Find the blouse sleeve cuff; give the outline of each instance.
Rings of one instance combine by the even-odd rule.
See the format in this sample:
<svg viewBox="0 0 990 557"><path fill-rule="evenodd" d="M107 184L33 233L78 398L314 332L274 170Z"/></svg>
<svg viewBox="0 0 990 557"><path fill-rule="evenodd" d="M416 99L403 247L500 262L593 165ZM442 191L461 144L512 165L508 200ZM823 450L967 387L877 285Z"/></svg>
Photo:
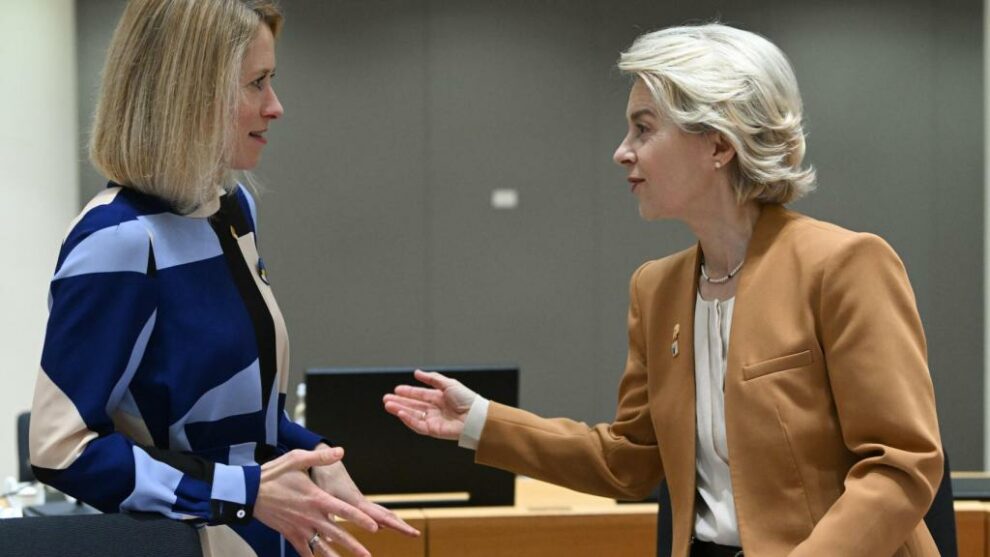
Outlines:
<svg viewBox="0 0 990 557"><path fill-rule="evenodd" d="M214 473L210 499L213 523L233 524L245 524L251 521L260 483L260 466L255 465L247 466L234 466L218 463L214 464Z"/></svg>
<svg viewBox="0 0 990 557"><path fill-rule="evenodd" d="M478 394L472 403L465 422L464 427L458 441L458 446L473 450L477 449L487 416L489 405L489 401Z"/></svg>

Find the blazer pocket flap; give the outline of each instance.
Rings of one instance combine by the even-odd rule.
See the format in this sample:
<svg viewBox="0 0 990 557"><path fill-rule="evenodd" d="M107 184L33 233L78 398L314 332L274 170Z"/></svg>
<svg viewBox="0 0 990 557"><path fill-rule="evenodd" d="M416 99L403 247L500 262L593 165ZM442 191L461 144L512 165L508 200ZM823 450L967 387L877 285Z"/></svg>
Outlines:
<svg viewBox="0 0 990 557"><path fill-rule="evenodd" d="M774 358L756 363L747 365L742 368L744 379L749 380L780 371L797 368L809 365L814 361L813 355L811 350L806 350L801 352Z"/></svg>

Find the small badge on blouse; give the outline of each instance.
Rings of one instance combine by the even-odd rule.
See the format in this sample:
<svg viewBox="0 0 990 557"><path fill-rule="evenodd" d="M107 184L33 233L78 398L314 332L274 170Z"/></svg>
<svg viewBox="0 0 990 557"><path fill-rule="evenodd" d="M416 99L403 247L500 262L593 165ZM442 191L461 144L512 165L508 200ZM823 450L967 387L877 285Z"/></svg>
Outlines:
<svg viewBox="0 0 990 557"><path fill-rule="evenodd" d="M671 349L672 356L676 358L679 354L678 341L679 337L680 327L679 323L674 325L673 331Z"/></svg>
<svg viewBox="0 0 990 557"><path fill-rule="evenodd" d="M266 266L265 265L263 259L259 257L257 264L257 271L261 279L265 284L271 286L268 278Z"/></svg>

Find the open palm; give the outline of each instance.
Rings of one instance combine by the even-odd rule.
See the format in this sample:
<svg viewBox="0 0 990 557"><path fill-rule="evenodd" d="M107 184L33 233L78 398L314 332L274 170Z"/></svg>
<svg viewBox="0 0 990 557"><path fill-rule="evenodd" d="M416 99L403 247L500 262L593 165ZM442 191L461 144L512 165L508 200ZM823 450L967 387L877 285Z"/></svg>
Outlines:
<svg viewBox="0 0 990 557"><path fill-rule="evenodd" d="M398 417L407 427L420 434L442 439L455 440L459 438L463 430L465 421L476 394L459 382L439 373L415 370L414 377L431 388L406 385L400 385L396 387L393 394L386 394L383 399L386 411Z"/></svg>

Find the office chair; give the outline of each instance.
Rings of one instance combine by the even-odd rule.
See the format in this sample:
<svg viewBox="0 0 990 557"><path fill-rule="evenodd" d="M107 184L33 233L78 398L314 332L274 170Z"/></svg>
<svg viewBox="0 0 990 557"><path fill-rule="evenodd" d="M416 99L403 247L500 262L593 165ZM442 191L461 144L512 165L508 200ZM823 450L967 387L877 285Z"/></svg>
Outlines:
<svg viewBox="0 0 990 557"><path fill-rule="evenodd" d="M17 417L17 436L18 458L18 482L32 482L36 480L30 463L29 448L29 432L30 412L22 412Z"/></svg>
<svg viewBox="0 0 990 557"><path fill-rule="evenodd" d="M944 454L944 474L932 504L924 518L926 524L940 552L943 557L954 557L958 555L957 540L954 505L954 497L952 487L948 454Z"/></svg>
<svg viewBox="0 0 990 557"><path fill-rule="evenodd" d="M948 455L946 454L944 460L944 474L933 502L924 518L926 525L931 533L940 554L944 557L953 557L958 556L954 506ZM670 557L672 550L672 517L668 487L665 481L660 484L658 498L659 504L657 530L657 557Z"/></svg>
<svg viewBox="0 0 990 557"><path fill-rule="evenodd" d="M146 557L203 557L197 530L193 526L157 515L117 514L119 513L80 516L54 516L10 519L0 520L0 535L4 557L34 557L40 555L57 555L61 557L90 557L96 555L103 557L121 557L139 555Z"/></svg>

